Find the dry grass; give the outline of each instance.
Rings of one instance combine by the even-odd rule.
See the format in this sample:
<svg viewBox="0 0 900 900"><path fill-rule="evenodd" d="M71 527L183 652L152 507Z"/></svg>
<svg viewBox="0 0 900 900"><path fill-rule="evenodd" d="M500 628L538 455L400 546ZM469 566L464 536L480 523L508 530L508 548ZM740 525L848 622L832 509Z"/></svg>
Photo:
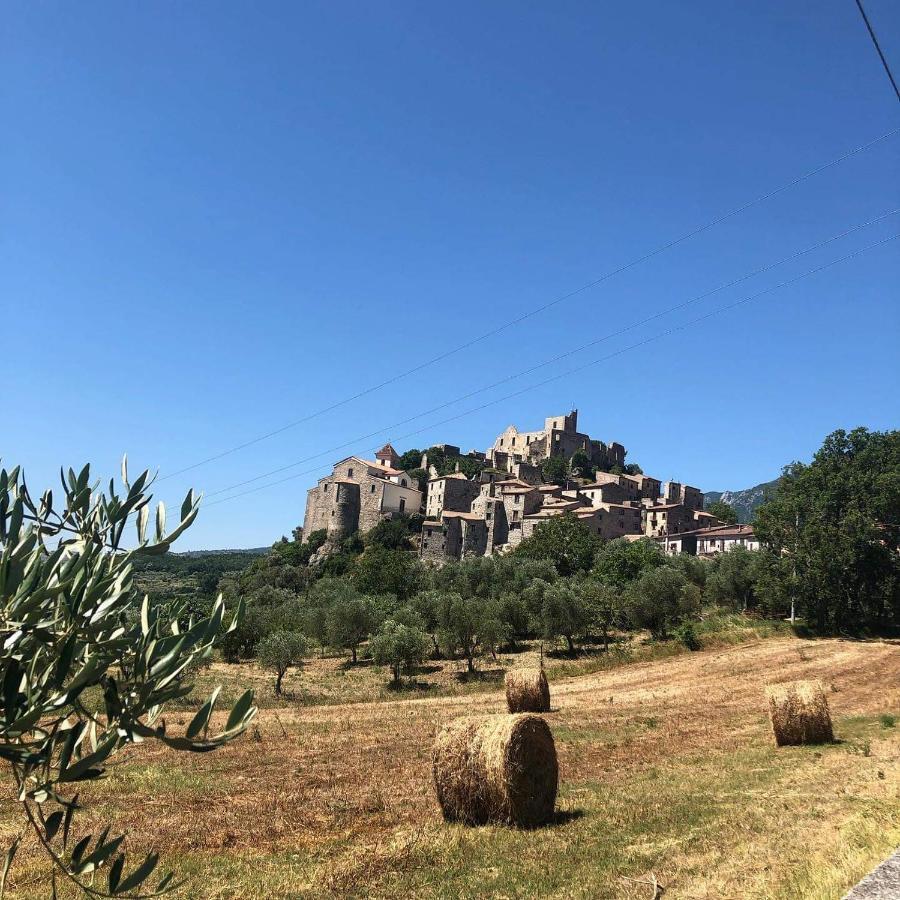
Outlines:
<svg viewBox="0 0 900 900"><path fill-rule="evenodd" d="M548 712L550 708L550 693L548 681L543 667L536 668L517 668L507 672L505 678L505 686L507 705L509 713L540 712Z"/></svg>
<svg viewBox="0 0 900 900"><path fill-rule="evenodd" d="M500 715L464 717L445 725L436 739L432 755L434 779L438 801L447 820L479 825L491 822L526 827L544 825L553 820L558 786L558 761L552 734L545 720L534 714Z"/></svg>
<svg viewBox="0 0 900 900"><path fill-rule="evenodd" d="M647 898L651 871L667 886L666 898L833 898L847 888L900 842L900 730L882 723L900 711L900 647L892 643L780 638L649 662L554 681L555 711L548 715L561 765L557 824L531 832L494 826L472 828L444 823L431 783L431 747L437 730L462 714L497 713L506 705L500 684L468 696L420 697L383 702L264 709L254 732L214 755L182 756L153 745L135 747L107 779L84 793L90 809L80 828L110 817L130 831L129 847L138 852L154 847L191 882L182 895L205 900L344 896L442 898L473 896L587 898ZM763 687L772 680L823 679L834 686L830 701L838 742L820 747L772 747ZM11 897L33 899L49 896L43 863L33 845L25 844L13 869ZM0 809L1 836L7 842L16 831L15 806L6 798Z"/></svg>

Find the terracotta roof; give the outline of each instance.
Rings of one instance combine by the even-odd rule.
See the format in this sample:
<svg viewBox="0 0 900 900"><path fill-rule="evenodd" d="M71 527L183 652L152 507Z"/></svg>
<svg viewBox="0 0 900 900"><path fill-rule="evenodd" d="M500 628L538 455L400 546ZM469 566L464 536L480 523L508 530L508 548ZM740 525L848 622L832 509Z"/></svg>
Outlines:
<svg viewBox="0 0 900 900"><path fill-rule="evenodd" d="M728 525L726 526L716 526L699 529L695 529L665 536L659 536L656 540L676 540L686 536L695 536L698 538L719 538L742 537L751 539L755 539L754 531L750 525L738 525L736 526Z"/></svg>
<svg viewBox="0 0 900 900"><path fill-rule="evenodd" d="M399 457L399 455L390 443L386 443L376 454L376 459L389 458L393 456Z"/></svg>

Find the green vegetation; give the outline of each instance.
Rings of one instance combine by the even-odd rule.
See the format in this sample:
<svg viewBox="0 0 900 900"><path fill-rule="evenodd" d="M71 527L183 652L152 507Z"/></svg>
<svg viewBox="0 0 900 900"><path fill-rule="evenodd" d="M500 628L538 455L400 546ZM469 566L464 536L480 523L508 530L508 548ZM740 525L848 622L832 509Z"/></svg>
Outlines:
<svg viewBox="0 0 900 900"><path fill-rule="evenodd" d="M155 852L126 872L125 834L110 836L110 827L77 836L72 826L86 784L104 777L109 759L128 746L152 738L177 751L208 751L218 748L243 732L255 714L251 690L239 697L221 731L209 733L218 690L195 712L182 737L168 733L162 714L166 704L192 694L191 672L209 656L223 629L224 603L217 599L207 617L193 618L185 604L141 599L134 584L133 563L145 555L162 554L195 520L199 504L190 491L182 504L178 525L167 534L165 507L158 505L153 536L148 538L151 478L146 470L131 483L123 460L124 494L118 494L112 481L106 494L91 482L90 467L61 474L64 503L56 508L49 490L36 503L18 469L0 471L0 592L4 638L0 659L3 705L0 717L0 755L9 765L24 831L9 846L0 883L1 894L23 833L30 830L43 849L51 867L54 896L58 876L97 896L154 896L165 892L173 882L171 873L152 885L148 882L159 860ZM138 548L130 551L121 546L129 522L136 523ZM239 604L226 633L239 624L243 607Z"/></svg>
<svg viewBox="0 0 900 900"><path fill-rule="evenodd" d="M897 434L878 435L862 431L832 435L810 466L792 466L769 504L760 509L760 533L770 547L754 553L739 548L708 561L688 556L666 557L652 540L602 542L572 514L557 516L543 524L509 556L470 559L435 570L421 566L414 549L421 518L408 516L382 522L366 534L350 536L324 554L325 532L313 533L306 544L283 540L237 573L223 560L219 586L231 608L245 596L248 614L221 643L226 660L255 658L259 644L274 632L301 634L320 654L346 652L350 666L377 654L390 667L394 682L415 671L414 650L421 635L434 659L457 659L473 674L483 659L536 640L548 641L550 653L615 652L643 632L667 646L695 649L709 639L709 608L732 610L760 621L788 617L793 597L805 626L820 632L890 626L898 621L896 531L884 523L897 521ZM185 598L195 606L213 603L210 592L199 596L189 583ZM571 473L560 457L547 461L561 478ZM198 577L181 558L176 567L186 580ZM440 449L428 450L431 462L450 465ZM420 451L409 451L402 465L418 464ZM837 541L839 565L830 557L831 541ZM411 649L409 657L400 658L401 644ZM815 592L800 582L811 577ZM794 512L803 509L797 531Z"/></svg>
<svg viewBox="0 0 900 900"><path fill-rule="evenodd" d="M859 428L847 433L841 429L828 436L810 464L794 463L786 467L774 497L757 510L756 533L771 548L789 558L790 575L782 571L779 579L796 598L798 611L818 633L884 629L900 620L900 431L880 433Z"/></svg>
<svg viewBox="0 0 900 900"><path fill-rule="evenodd" d="M726 524L736 524L738 521L738 514L735 507L721 500L717 500L707 505L706 511L713 515L722 522Z"/></svg>
<svg viewBox="0 0 900 900"><path fill-rule="evenodd" d="M276 678L274 688L275 695L280 696L282 692L282 680L290 667L299 667L308 652L308 643L304 636L295 632L277 631L270 634L259 643L257 650L260 663L265 667L274 671Z"/></svg>

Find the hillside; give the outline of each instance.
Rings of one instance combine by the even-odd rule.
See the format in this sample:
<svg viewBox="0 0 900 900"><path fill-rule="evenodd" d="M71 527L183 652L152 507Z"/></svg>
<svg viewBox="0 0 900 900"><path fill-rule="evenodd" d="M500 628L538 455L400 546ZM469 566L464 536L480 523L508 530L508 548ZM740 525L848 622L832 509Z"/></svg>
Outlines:
<svg viewBox="0 0 900 900"><path fill-rule="evenodd" d="M738 515L738 521L742 523L751 523L755 509L768 499L776 489L780 479L776 479L769 482L762 483L750 488L736 491L711 491L704 493L704 505L707 506L711 503L720 500L734 507Z"/></svg>

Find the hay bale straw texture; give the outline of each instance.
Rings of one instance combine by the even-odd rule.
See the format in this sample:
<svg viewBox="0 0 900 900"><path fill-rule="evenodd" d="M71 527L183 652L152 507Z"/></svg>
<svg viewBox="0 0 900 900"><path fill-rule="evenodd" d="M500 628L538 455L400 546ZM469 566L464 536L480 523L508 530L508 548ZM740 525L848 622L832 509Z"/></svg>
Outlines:
<svg viewBox="0 0 900 900"><path fill-rule="evenodd" d="M767 686L766 690L769 706L770 717L777 746L825 743L833 741L832 724L824 685L818 681L797 681Z"/></svg>
<svg viewBox="0 0 900 900"><path fill-rule="evenodd" d="M460 718L447 726L438 734L433 751L433 774L439 802L446 819L472 825L496 823L528 828L545 824L553 818L558 785L558 764L553 736L547 723L539 716L529 714L511 715L498 715Z"/></svg>
<svg viewBox="0 0 900 900"><path fill-rule="evenodd" d="M545 712L550 710L550 694L548 681L543 668L514 669L506 673L505 680L506 697L509 713L538 712Z"/></svg>

